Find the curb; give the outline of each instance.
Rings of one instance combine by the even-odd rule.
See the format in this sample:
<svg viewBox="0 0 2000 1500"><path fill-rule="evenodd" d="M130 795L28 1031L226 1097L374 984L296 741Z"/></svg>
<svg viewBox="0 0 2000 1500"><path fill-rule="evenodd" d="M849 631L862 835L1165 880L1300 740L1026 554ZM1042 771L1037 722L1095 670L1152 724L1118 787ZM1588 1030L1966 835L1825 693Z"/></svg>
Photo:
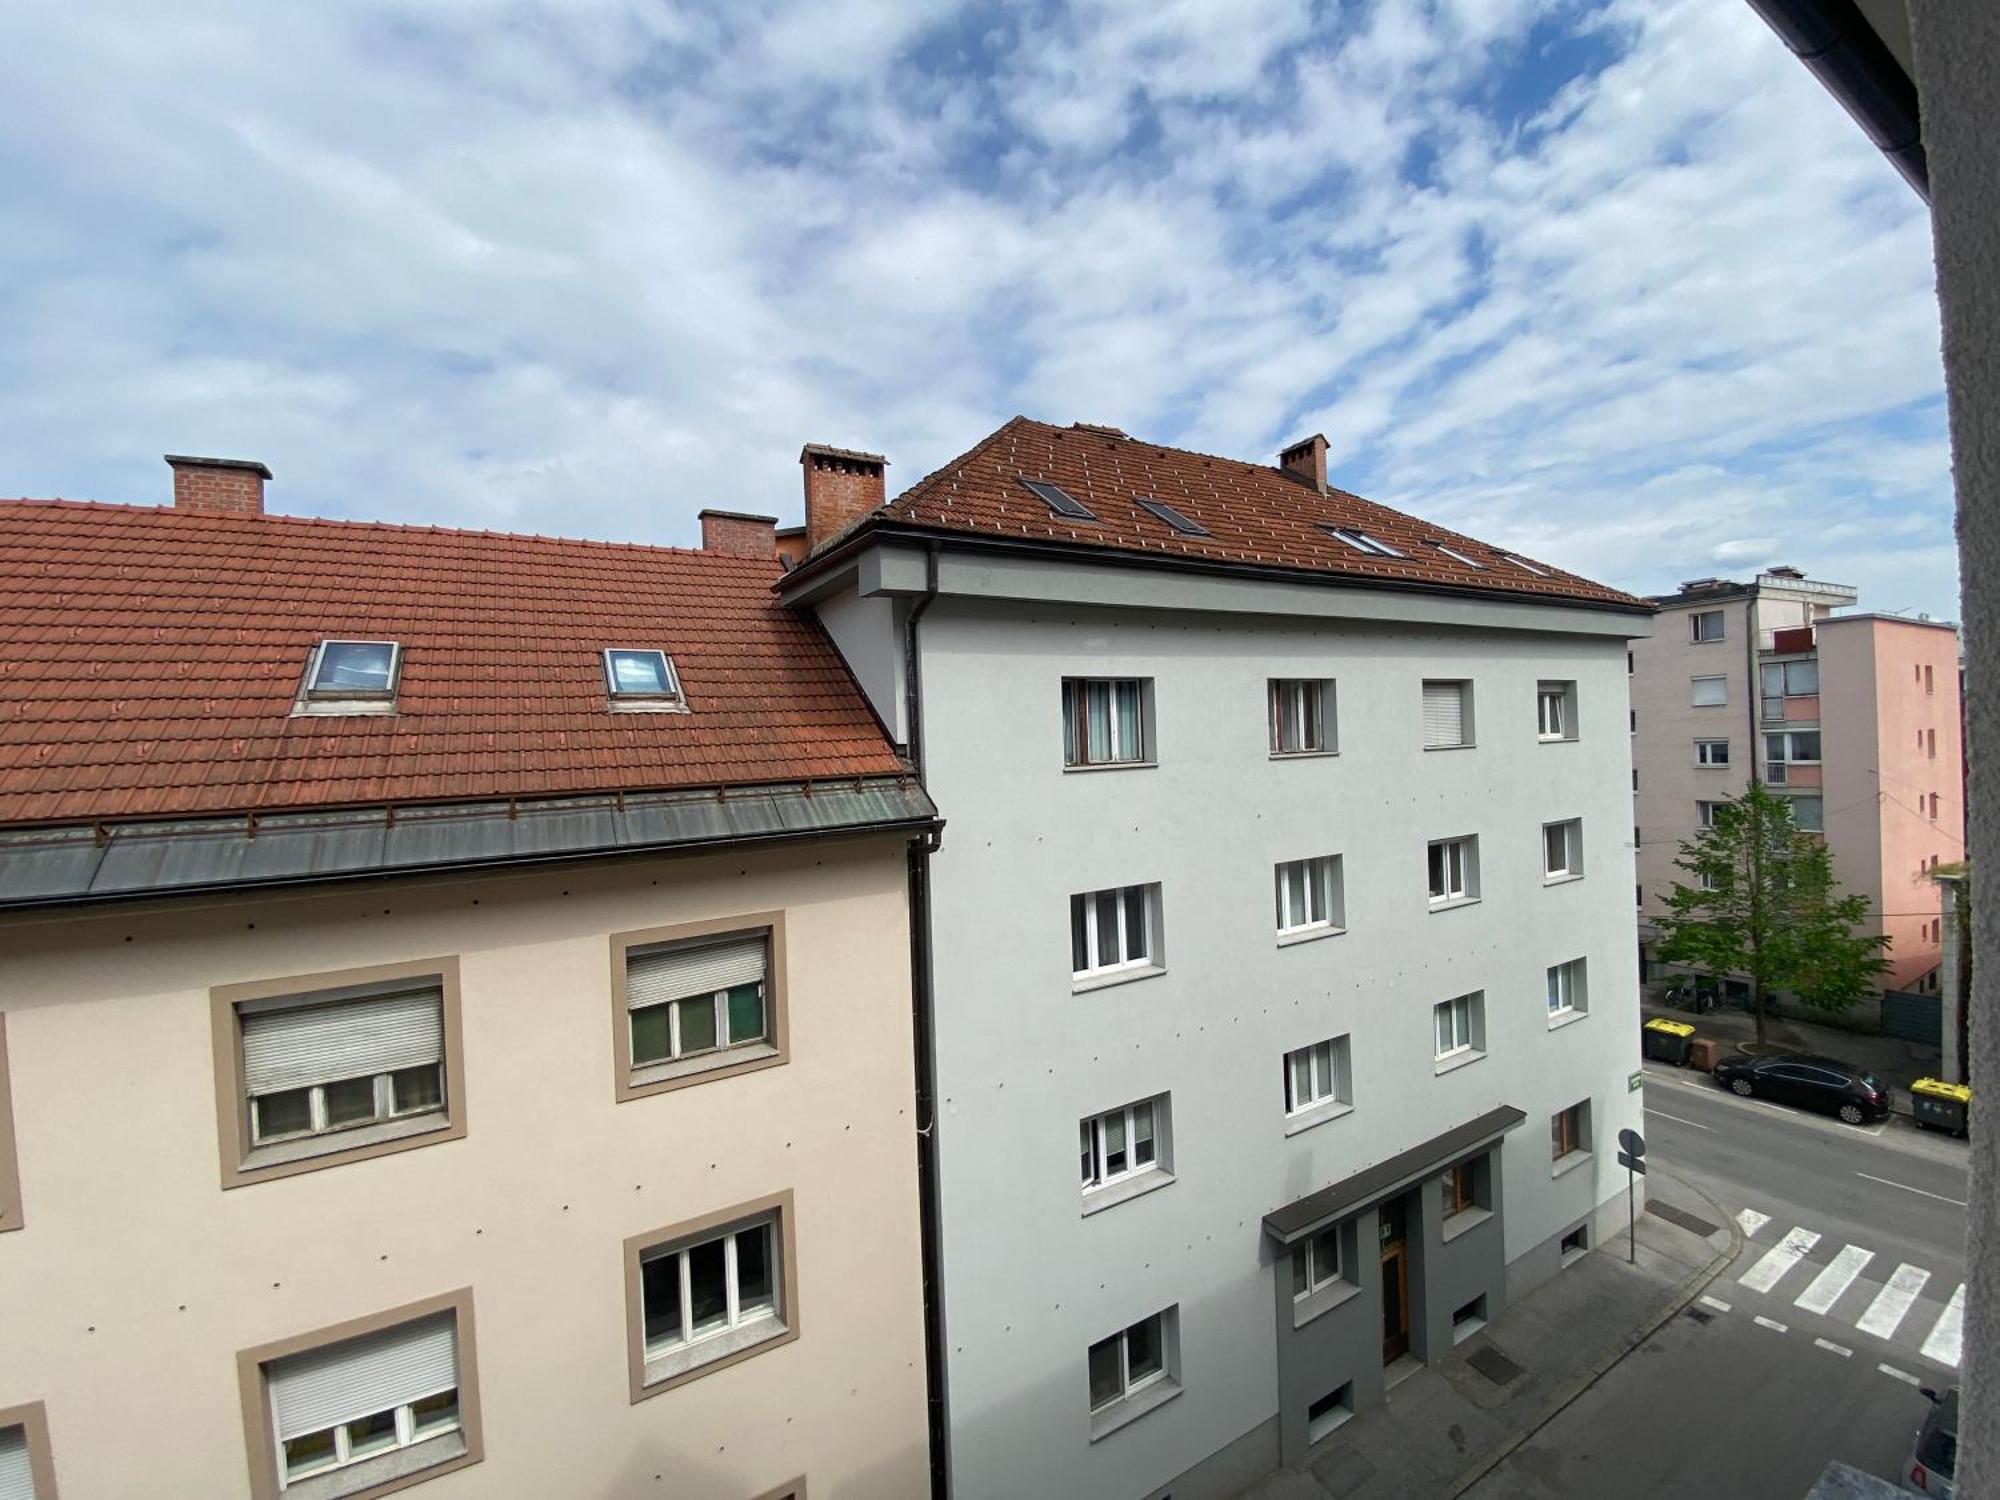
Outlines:
<svg viewBox="0 0 2000 1500"><path fill-rule="evenodd" d="M1602 1378L1694 1301L1742 1251L1745 1238L1737 1221L1701 1189L1672 1173L1660 1172L1709 1207L1730 1235L1728 1248L1681 1283L1660 1310L1626 1336L1618 1348L1555 1393L1529 1424L1516 1432L1456 1478L1445 1494L1449 1497L1462 1496L1596 1384Z"/></svg>

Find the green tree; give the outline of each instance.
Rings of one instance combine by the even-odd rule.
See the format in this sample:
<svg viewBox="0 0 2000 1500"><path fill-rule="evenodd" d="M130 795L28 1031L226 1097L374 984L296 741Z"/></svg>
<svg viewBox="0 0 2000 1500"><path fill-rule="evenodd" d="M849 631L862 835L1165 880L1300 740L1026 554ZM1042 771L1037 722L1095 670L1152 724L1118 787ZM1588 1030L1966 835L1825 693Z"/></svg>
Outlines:
<svg viewBox="0 0 2000 1500"><path fill-rule="evenodd" d="M1668 892L1659 958L1721 975L1748 975L1757 1042L1766 1041L1765 996L1780 989L1794 993L1808 1007L1843 1012L1869 992L1888 965L1881 952L1888 939L1859 932L1869 913L1868 897L1838 891L1824 839L1795 827L1788 799L1772 795L1755 780L1742 796L1716 804L1711 826L1681 845L1676 865L1693 879Z"/></svg>

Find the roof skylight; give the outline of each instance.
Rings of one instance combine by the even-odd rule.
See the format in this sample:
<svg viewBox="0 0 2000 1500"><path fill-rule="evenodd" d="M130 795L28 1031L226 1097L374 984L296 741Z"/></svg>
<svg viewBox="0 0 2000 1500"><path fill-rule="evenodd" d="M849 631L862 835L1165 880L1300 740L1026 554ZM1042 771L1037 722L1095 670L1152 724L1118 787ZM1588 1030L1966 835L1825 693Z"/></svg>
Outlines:
<svg viewBox="0 0 2000 1500"><path fill-rule="evenodd" d="M1521 557L1512 554L1500 553L1501 557L1506 561L1538 577L1549 577L1548 570Z"/></svg>
<svg viewBox="0 0 2000 1500"><path fill-rule="evenodd" d="M603 653L607 687L614 707L683 707L685 701L672 663L665 651L649 648L608 648Z"/></svg>
<svg viewBox="0 0 2000 1500"><path fill-rule="evenodd" d="M1163 501L1142 496L1136 501L1139 506L1177 531L1186 535L1201 536L1211 535L1208 529Z"/></svg>
<svg viewBox="0 0 2000 1500"><path fill-rule="evenodd" d="M1369 555L1387 557L1404 557L1404 553L1392 546L1359 530L1337 527L1322 523L1322 529L1332 536L1358 551Z"/></svg>
<svg viewBox="0 0 2000 1500"><path fill-rule="evenodd" d="M1093 513L1055 484L1046 481L1021 478L1023 485L1045 502L1056 514L1074 519L1095 520Z"/></svg>
<svg viewBox="0 0 2000 1500"><path fill-rule="evenodd" d="M1475 569L1484 570L1487 565L1478 561L1464 552L1442 541L1433 541L1432 545L1443 554Z"/></svg>
<svg viewBox="0 0 2000 1500"><path fill-rule="evenodd" d="M400 645L394 641L325 640L316 648L307 676L306 696L315 699L364 699L392 697L400 663Z"/></svg>

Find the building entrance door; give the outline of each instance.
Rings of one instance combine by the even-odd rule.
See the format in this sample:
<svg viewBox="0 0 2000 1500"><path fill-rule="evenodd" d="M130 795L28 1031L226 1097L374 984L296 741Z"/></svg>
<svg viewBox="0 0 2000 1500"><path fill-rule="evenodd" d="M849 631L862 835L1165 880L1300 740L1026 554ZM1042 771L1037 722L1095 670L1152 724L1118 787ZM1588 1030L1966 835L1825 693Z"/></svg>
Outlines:
<svg viewBox="0 0 2000 1500"><path fill-rule="evenodd" d="M1380 1245L1382 1280L1383 1363L1387 1365L1407 1353L1410 1347L1407 1262L1403 1203L1399 1200L1380 1209Z"/></svg>

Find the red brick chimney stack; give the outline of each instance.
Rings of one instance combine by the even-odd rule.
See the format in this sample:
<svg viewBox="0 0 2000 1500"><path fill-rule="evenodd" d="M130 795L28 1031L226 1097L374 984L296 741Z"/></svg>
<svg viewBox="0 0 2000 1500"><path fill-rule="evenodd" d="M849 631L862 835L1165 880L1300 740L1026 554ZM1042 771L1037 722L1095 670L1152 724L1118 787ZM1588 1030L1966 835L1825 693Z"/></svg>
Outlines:
<svg viewBox="0 0 2000 1500"><path fill-rule="evenodd" d="M260 516L264 511L264 483L272 478L271 472L262 462L166 454L165 460L173 470L173 504L175 509Z"/></svg>
<svg viewBox="0 0 2000 1500"><path fill-rule="evenodd" d="M1297 474L1312 484L1320 494L1327 492L1327 440L1322 434L1315 435L1290 446L1280 454L1279 465L1282 469Z"/></svg>
<svg viewBox="0 0 2000 1500"><path fill-rule="evenodd" d="M702 551L767 560L777 556L775 517L704 508L699 514L702 528Z"/></svg>
<svg viewBox="0 0 2000 1500"><path fill-rule="evenodd" d="M884 504L886 496L885 473L887 461L882 455L841 449L818 444L806 444L799 457L803 467L806 525L806 551L811 552L857 519Z"/></svg>

